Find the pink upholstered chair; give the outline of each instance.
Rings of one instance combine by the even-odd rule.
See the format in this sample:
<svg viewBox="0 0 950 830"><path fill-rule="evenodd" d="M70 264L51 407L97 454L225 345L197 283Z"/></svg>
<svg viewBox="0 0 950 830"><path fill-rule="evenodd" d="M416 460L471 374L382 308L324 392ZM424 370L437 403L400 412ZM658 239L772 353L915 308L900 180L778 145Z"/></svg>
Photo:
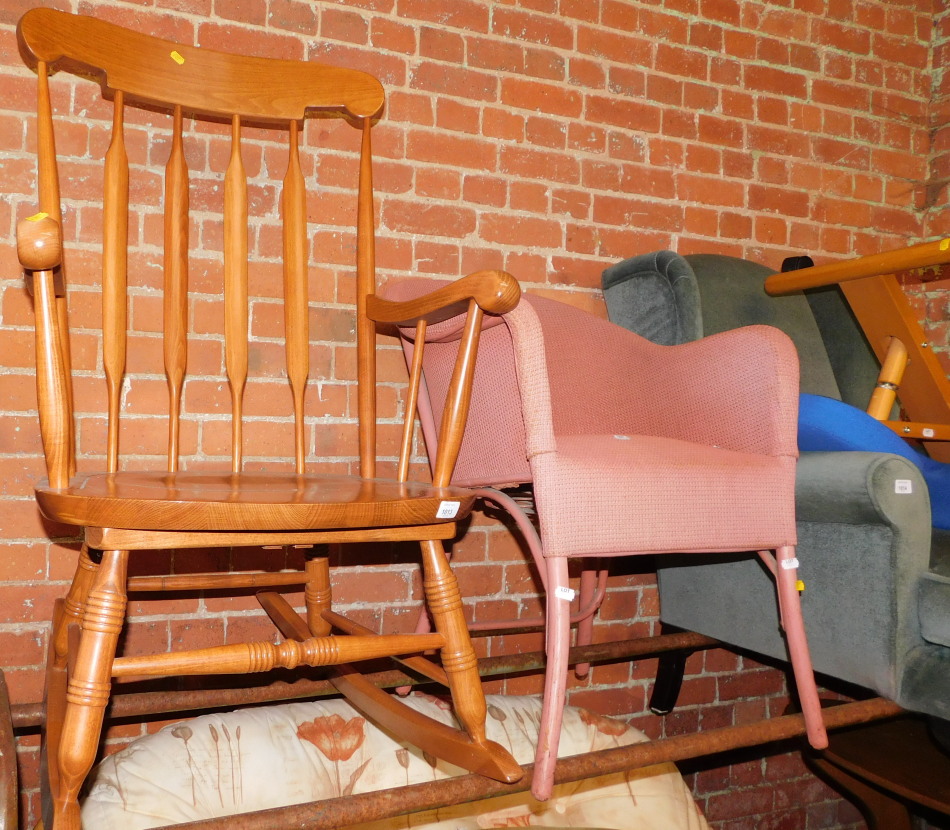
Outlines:
<svg viewBox="0 0 950 830"><path fill-rule="evenodd" d="M680 346L662 347L574 307L527 295L515 310L491 321L481 336L469 422L452 483L474 486L532 483L540 531L542 572L547 594L546 672L541 731L532 791L539 800L550 796L566 689L570 618L569 559L647 554L757 551L776 578L782 620L810 743L819 749L827 744L796 586L794 486L797 451L798 360L792 342L777 329L756 325ZM432 453L461 325L449 319L428 329L422 360L425 382L420 408L428 449ZM383 293L394 299L407 299L432 288L431 280L406 280L388 284ZM411 344L415 332L403 330L410 360L419 344Z"/></svg>

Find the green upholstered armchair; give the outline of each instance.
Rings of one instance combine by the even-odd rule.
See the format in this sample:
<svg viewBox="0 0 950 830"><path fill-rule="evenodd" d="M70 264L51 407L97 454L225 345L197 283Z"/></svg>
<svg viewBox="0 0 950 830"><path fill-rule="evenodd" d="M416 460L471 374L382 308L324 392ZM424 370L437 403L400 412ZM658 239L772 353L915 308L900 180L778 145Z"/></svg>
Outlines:
<svg viewBox="0 0 950 830"><path fill-rule="evenodd" d="M932 529L930 494L916 466L898 455L876 452L802 452L799 462L796 489L798 552L805 589L801 599L815 670L888 697L908 709L950 720L950 531ZM769 298L761 285L772 270L759 264L720 255L681 256L665 251L626 260L604 271L604 292L611 320L659 342L676 343L748 324L772 324L789 334L800 352L802 392L837 398L864 409L876 379L879 367L836 286L796 295ZM736 553L729 563L694 564L694 560L665 558L658 563L662 621L667 624L703 633L752 652L784 659L785 647L779 628L761 623L774 617L774 595L766 589L768 578L754 554Z"/></svg>

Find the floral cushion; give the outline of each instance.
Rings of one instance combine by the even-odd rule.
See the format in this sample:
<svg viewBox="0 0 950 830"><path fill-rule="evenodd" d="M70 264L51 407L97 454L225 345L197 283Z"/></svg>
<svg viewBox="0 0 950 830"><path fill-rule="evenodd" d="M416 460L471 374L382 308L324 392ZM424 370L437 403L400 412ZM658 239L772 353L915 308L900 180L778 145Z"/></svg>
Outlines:
<svg viewBox="0 0 950 830"><path fill-rule="evenodd" d="M82 808L83 826L97 830L136 830L371 791L459 775L464 771L397 741L365 719L345 701L337 699L256 708L198 717L138 739L100 764L91 777L91 786ZM673 764L662 765L558 786L549 802L538 803L527 792L359 825L362 830L469 830L531 826L612 830L709 830ZM488 737L509 748L520 764L533 761L541 701L535 697L489 696ZM626 724L576 708L566 708L559 755L563 756L644 741L646 736ZM416 693L407 698L410 706L441 721L455 725L449 704L439 698Z"/></svg>

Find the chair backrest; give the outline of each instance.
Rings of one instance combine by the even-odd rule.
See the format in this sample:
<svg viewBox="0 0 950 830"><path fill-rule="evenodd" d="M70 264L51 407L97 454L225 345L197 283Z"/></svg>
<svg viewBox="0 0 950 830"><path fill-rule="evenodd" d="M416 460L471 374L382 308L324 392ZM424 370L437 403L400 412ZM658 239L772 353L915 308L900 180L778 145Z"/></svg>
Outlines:
<svg viewBox="0 0 950 830"><path fill-rule="evenodd" d="M668 250L629 258L605 270L603 282L605 298L611 320L654 341L671 345L747 325L767 323L785 332L794 342L800 358L802 392L840 399L863 410L876 381L879 365L838 287L772 297L764 292L763 282L774 271L756 262L717 254L694 254L683 257Z"/></svg>
<svg viewBox="0 0 950 830"><path fill-rule="evenodd" d="M200 463L228 456L233 472L244 465L245 392L249 376L281 374L278 369L261 369L262 356L272 351L281 322L262 323L282 293L285 364L290 393L266 391L268 414L284 397L286 418L293 414L293 440L279 453L268 447L263 456L292 458L295 470L303 473L310 439L305 422L312 311L308 299L310 239L307 194L301 150L304 117L317 113L346 119L360 128L361 140L352 140L354 153L339 152L334 174L351 169L358 180L352 212L356 219L356 327L360 473L366 477L376 474L375 327L365 314L366 300L375 291L371 127L385 100L380 83L369 74L312 63L239 56L182 45L127 30L104 21L37 8L23 15L17 31L24 57L36 64L38 79L38 185L40 210L62 223L59 166L63 167L65 185L81 174L84 200L90 176L73 161L57 162L49 73L55 69L96 76L113 104L112 137L104 157L102 213L102 359L106 380L107 429L100 431L97 420L81 413L82 455L103 455L108 472L120 469L120 416L145 397L145 412L154 414L156 377L164 371L167 394L167 470L176 471L183 456L195 455ZM36 284L38 315L49 323L38 352L41 425L51 486L62 486L76 468L76 435L69 335L66 328L64 267L44 285ZM230 440L199 442L196 434L204 416L188 408L182 418L187 373L208 392L230 399ZM150 137L165 135L170 149L163 173L148 172L146 165L160 139L143 141L142 123L147 123ZM156 263L140 257L130 262L130 242L163 263L160 283L149 279ZM282 290L267 284L267 260L282 258ZM249 287L249 248L266 262ZM194 246L202 249L203 265L188 283ZM142 383L140 396L131 395L124 385L133 372ZM272 135L287 145L285 160L277 161ZM217 399L213 419L219 428L227 402ZM133 445L134 419L123 425L123 441ZM282 182L265 181L267 170L281 165ZM280 190L279 231L270 200ZM164 213L153 206L164 177ZM105 433L103 450L90 447L97 430ZM332 211L349 192L329 192ZM57 115L68 131L76 110ZM211 324L199 321L211 309L221 317ZM160 289L162 326L157 321L156 289ZM254 325L249 333L249 302L255 305ZM153 332L162 329L161 356ZM129 307L136 323L130 343ZM209 181L217 161L221 176ZM146 367L146 356L154 357L157 365ZM218 157L208 147L226 148ZM159 118L169 126L159 133ZM94 396L83 388L84 402Z"/></svg>

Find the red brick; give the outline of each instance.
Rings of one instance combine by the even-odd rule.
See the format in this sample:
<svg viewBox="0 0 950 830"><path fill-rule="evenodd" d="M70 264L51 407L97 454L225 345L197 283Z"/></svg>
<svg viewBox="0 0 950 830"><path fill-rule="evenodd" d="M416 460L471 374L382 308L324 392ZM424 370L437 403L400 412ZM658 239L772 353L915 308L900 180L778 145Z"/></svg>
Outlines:
<svg viewBox="0 0 950 830"><path fill-rule="evenodd" d="M479 232L482 238L489 242L522 246L556 248L561 244L563 232L559 223L545 219L521 217L514 221L509 217L497 214L483 214L479 220Z"/></svg>
<svg viewBox="0 0 950 830"><path fill-rule="evenodd" d="M437 7L425 0L400 0L399 13L402 18L418 20L436 24L440 27L461 29L469 31L486 32L489 24L489 11L484 5L473 0L459 0L448 7Z"/></svg>
<svg viewBox="0 0 950 830"><path fill-rule="evenodd" d="M492 33L516 40L541 43L548 47L567 49L573 46L574 37L572 27L556 17L537 15L500 7L496 7L492 16Z"/></svg>
<svg viewBox="0 0 950 830"><path fill-rule="evenodd" d="M559 86L516 78L502 78L500 102L509 106L543 112L566 117L576 118L582 113L582 98L580 94L572 90Z"/></svg>

